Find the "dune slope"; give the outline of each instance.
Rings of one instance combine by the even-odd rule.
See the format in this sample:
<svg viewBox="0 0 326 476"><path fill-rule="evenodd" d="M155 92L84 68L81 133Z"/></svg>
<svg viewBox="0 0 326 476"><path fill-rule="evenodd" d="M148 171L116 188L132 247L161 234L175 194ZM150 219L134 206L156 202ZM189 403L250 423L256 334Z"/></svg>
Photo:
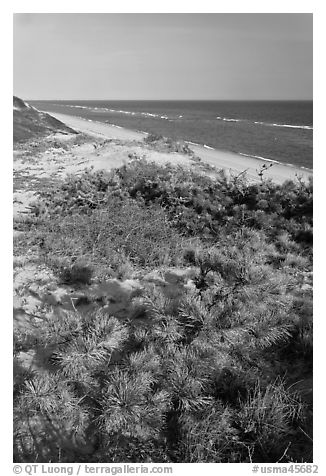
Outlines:
<svg viewBox="0 0 326 476"><path fill-rule="evenodd" d="M54 132L71 133L75 132L73 129L64 124L59 120L46 113L37 110L26 103L21 99L15 96L13 98L13 139L14 143L23 142L36 137L42 137Z"/></svg>

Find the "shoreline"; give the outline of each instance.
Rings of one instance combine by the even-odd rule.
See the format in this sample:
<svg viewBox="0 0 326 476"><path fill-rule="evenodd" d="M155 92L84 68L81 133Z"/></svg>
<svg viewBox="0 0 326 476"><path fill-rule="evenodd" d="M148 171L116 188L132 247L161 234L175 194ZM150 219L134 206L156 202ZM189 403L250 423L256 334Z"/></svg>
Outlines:
<svg viewBox="0 0 326 476"><path fill-rule="evenodd" d="M291 164L287 164L263 158L215 149L209 146L194 143L190 141L183 141L189 145L194 154L204 162L218 169L222 169L232 174L239 174L245 171L248 179L253 182L259 182L260 180L258 173L268 163L272 165L264 170L264 177L272 179L276 184L281 184L288 180L297 180L299 176L302 180L306 181L313 176L313 170L299 167ZM75 116L58 113L48 113L75 130L98 137L104 137L110 139L117 139L129 141L141 141L149 134L142 131L137 131L129 129L109 123L105 123Z"/></svg>

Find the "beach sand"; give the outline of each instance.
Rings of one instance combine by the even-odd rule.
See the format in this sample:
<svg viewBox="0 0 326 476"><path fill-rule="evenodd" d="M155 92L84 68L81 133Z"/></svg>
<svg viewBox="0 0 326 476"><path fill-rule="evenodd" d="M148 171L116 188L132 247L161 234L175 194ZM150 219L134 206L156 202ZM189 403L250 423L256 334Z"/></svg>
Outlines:
<svg viewBox="0 0 326 476"><path fill-rule="evenodd" d="M280 184L287 180L295 180L299 177L306 181L312 174L311 170L299 168L289 165L270 162L252 157L245 157L239 154L230 152L207 148L203 146L190 143L189 146L194 153L204 162L219 169L224 169L227 173L237 175L245 171L248 179L253 182L258 182L260 178L258 174L264 164L269 168L264 171L264 178L270 178L276 183ZM74 129L97 137L130 141L142 141L147 134L123 128L108 124L88 120L74 116L56 113L50 114ZM273 166L269 167L270 163Z"/></svg>

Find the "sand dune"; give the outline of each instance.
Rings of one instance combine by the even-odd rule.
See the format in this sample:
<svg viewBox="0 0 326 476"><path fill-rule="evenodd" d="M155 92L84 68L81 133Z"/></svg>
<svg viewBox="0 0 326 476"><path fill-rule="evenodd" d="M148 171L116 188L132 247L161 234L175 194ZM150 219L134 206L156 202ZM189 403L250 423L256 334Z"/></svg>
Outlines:
<svg viewBox="0 0 326 476"><path fill-rule="evenodd" d="M47 136L48 134L60 131L64 133L71 134L75 132L72 129L68 127L60 121L47 113L39 111L21 99L14 96L13 99L13 140L14 144L19 142L22 143L33 138L38 138Z"/></svg>

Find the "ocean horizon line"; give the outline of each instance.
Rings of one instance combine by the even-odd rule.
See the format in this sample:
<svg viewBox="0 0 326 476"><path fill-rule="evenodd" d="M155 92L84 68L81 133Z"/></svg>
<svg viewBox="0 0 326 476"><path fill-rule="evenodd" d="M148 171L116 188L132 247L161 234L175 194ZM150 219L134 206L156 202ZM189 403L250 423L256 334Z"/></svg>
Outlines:
<svg viewBox="0 0 326 476"><path fill-rule="evenodd" d="M132 99L92 98L49 98L45 99L35 98L26 98L22 96L16 95L14 96L21 97L26 101L36 101L34 102L43 101L83 101L106 101L129 102L136 102L140 101L145 102L313 102L313 99L248 99L142 99L140 98Z"/></svg>

